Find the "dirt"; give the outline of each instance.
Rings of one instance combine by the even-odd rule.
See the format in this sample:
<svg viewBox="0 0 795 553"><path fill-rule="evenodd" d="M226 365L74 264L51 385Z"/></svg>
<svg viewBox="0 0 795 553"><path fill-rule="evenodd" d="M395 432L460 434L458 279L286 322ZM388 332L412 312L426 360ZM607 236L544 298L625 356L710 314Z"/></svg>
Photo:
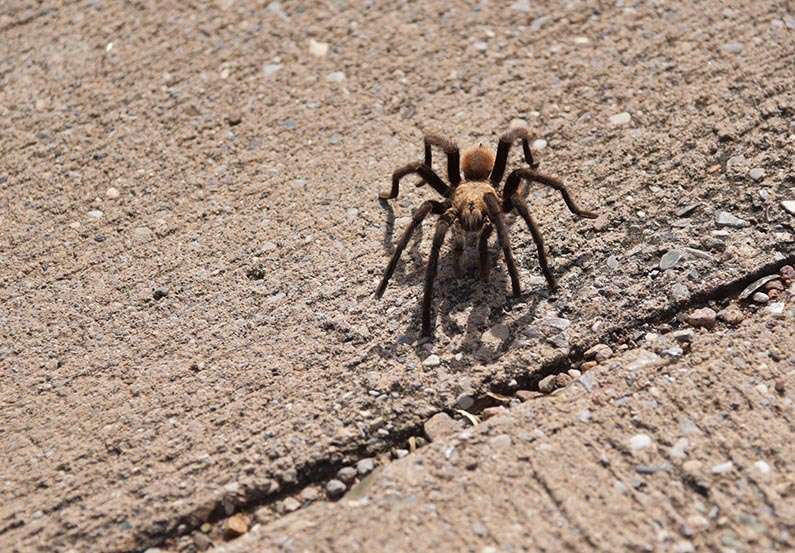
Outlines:
<svg viewBox="0 0 795 553"><path fill-rule="evenodd" d="M781 203L793 200L793 13L777 2L704 3L693 6L550 4L511 7L486 3L357 4L338 2L304 8L280 3L225 1L204 7L140 2L18 4L0 7L0 116L7 123L0 139L0 404L0 550L138 551L187 536L204 524L297 493L358 459L401 448L433 413L451 409L460 395L512 390L579 360L597 342L640 343L647 328L782 266L794 258L793 219ZM510 226L524 294L510 301L505 269L494 245L492 281L453 277L450 252L443 253L435 300L434 341L418 341L420 283L429 246L428 231L412 242L382 301L372 295L396 237L430 189L405 186L399 199L386 205L376 201L395 167L422 157L421 130L433 129L466 144L493 143L516 117L548 143L539 153L542 169L566 180L580 204L601 214L596 221L577 220L548 190L531 193L531 208L542 229L561 291L551 295L539 273L530 236L519 219ZM683 254L672 268L660 270L661 259L672 250ZM330 45L324 58L310 52L310 38ZM754 336L736 335L739 351L751 351ZM439 355L440 364L423 364L428 355Z"/></svg>

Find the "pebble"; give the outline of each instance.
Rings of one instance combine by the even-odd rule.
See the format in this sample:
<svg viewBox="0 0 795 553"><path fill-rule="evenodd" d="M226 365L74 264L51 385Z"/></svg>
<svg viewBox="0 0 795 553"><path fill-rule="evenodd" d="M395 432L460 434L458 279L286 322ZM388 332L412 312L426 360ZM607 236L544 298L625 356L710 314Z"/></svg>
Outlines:
<svg viewBox="0 0 795 553"><path fill-rule="evenodd" d="M234 538L246 533L248 531L249 521L245 515L238 513L225 520L223 527L224 534L229 538Z"/></svg>
<svg viewBox="0 0 795 553"><path fill-rule="evenodd" d="M783 318L784 312L784 308L785 306L783 302L775 302L770 304L764 309L768 314L776 318Z"/></svg>
<svg viewBox="0 0 795 553"><path fill-rule="evenodd" d="M690 296L689 290L687 286L681 283L677 283L672 286L671 290L671 294L672 298L676 301L683 301L687 300Z"/></svg>
<svg viewBox="0 0 795 553"><path fill-rule="evenodd" d="M339 469L336 475L338 479L347 484L352 483L355 479L358 473L356 468L352 467L344 467Z"/></svg>
<svg viewBox="0 0 795 553"><path fill-rule="evenodd" d="M300 495L301 499L305 502L311 502L315 501L320 498L320 492L316 487L312 486L308 486L301 491Z"/></svg>
<svg viewBox="0 0 795 553"><path fill-rule="evenodd" d="M444 412L439 412L424 423L424 429L425 433L430 441L435 441L454 434L458 432L461 428L460 423L452 418Z"/></svg>
<svg viewBox="0 0 795 553"><path fill-rule="evenodd" d="M652 445L652 441L651 437L645 434L638 434L631 437L629 443L630 447L633 451L637 451L645 449Z"/></svg>
<svg viewBox="0 0 795 553"><path fill-rule="evenodd" d="M686 520L686 527L683 532L686 535L690 536L701 532L709 528L709 523L707 519L700 515L691 515Z"/></svg>
<svg viewBox="0 0 795 553"><path fill-rule="evenodd" d="M782 207L789 213L792 215L795 215L795 200L785 200L781 202Z"/></svg>
<svg viewBox="0 0 795 553"><path fill-rule="evenodd" d="M586 391L590 393L595 385L596 381L594 374L592 373L586 373L581 376L578 381L586 390Z"/></svg>
<svg viewBox="0 0 795 553"><path fill-rule="evenodd" d="M529 13L530 9L530 4L529 0L518 0L511 5L511 10L517 11L525 13Z"/></svg>
<svg viewBox="0 0 795 553"><path fill-rule="evenodd" d="M509 410L503 406L492 406L494 407L489 407L483 410L481 414L482 416L482 420L486 420L493 417L505 415L509 414Z"/></svg>
<svg viewBox="0 0 795 553"><path fill-rule="evenodd" d="M765 284L765 289L769 291L770 290L777 290L782 291L785 289L783 283L779 280L773 280Z"/></svg>
<svg viewBox="0 0 795 553"><path fill-rule="evenodd" d="M431 354L423 361L423 365L427 367L435 367L441 365L441 360L439 356L435 354Z"/></svg>
<svg viewBox="0 0 795 553"><path fill-rule="evenodd" d="M689 460L682 464L682 468L686 474L696 475L700 471L702 464L700 461L694 460Z"/></svg>
<svg viewBox="0 0 795 553"><path fill-rule="evenodd" d="M673 267L685 256L685 252L681 250L676 249L672 249L665 253L662 257L659 264L659 268L664 271L669 269Z"/></svg>
<svg viewBox="0 0 795 553"><path fill-rule="evenodd" d="M560 388L567 386L572 380L568 374L564 373L562 373L555 375L550 375L542 379L539 383L539 391L546 393L550 393Z"/></svg>
<svg viewBox="0 0 795 553"><path fill-rule="evenodd" d="M478 51L482 52L487 50L487 43L482 41L477 41L473 43L473 48Z"/></svg>
<svg viewBox="0 0 795 553"><path fill-rule="evenodd" d="M330 499L334 500L340 498L346 492L347 488L345 484L341 481L336 479L332 479L327 482L326 487L326 491Z"/></svg>
<svg viewBox="0 0 795 553"><path fill-rule="evenodd" d="M769 300L769 296L765 293L761 292L757 292L752 295L752 300L757 303L767 303Z"/></svg>
<svg viewBox="0 0 795 553"><path fill-rule="evenodd" d="M586 38L588 37L579 36L574 38L574 43L577 45L582 46L590 44L590 39Z"/></svg>
<svg viewBox="0 0 795 553"><path fill-rule="evenodd" d="M719 226L726 226L734 228L741 228L749 226L751 224L746 221L735 216L728 212L724 211L721 211L716 214L716 224Z"/></svg>
<svg viewBox="0 0 795 553"><path fill-rule="evenodd" d="M532 144L532 149L535 150L540 151L545 149L548 143L545 139L541 138L534 140Z"/></svg>
<svg viewBox="0 0 795 553"><path fill-rule="evenodd" d="M612 271L614 271L620 267L620 263L617 257L613 255L611 255L611 256L607 258L606 263L607 267Z"/></svg>
<svg viewBox="0 0 795 553"><path fill-rule="evenodd" d="M689 446L689 440L686 438L681 438L675 442L675 443L670 449L670 453L671 457L678 459L682 459L686 457Z"/></svg>
<svg viewBox="0 0 795 553"><path fill-rule="evenodd" d="M282 506L285 512L293 512L297 510L301 507L301 503L293 497L288 497L282 502Z"/></svg>
<svg viewBox="0 0 795 553"><path fill-rule="evenodd" d="M320 42L310 38L309 41L309 51L313 56L320 57L324 57L327 55L329 48L329 43Z"/></svg>
<svg viewBox="0 0 795 553"><path fill-rule="evenodd" d="M356 465L357 472L360 476L364 476L368 474L374 470L375 466L375 462L373 458L365 458L358 461Z"/></svg>
<svg viewBox="0 0 795 553"><path fill-rule="evenodd" d="M282 64L265 64L263 67L263 73L266 77L270 77L278 72L283 68Z"/></svg>
<svg viewBox="0 0 795 553"><path fill-rule="evenodd" d="M627 112L622 112L609 117L609 123L613 126L619 126L628 124L631 120L631 115Z"/></svg>
<svg viewBox="0 0 795 553"><path fill-rule="evenodd" d="M754 168L749 172L749 176L750 176L752 180L757 181L757 182L763 179L765 175L765 171L761 168Z"/></svg>
<svg viewBox="0 0 795 553"><path fill-rule="evenodd" d="M106 196L110 199L116 199L120 197L120 193L118 189L114 187L109 187L106 191Z"/></svg>
<svg viewBox="0 0 795 553"><path fill-rule="evenodd" d="M152 297L156 300L159 300L168 296L169 292L168 288L163 287L159 287L153 291Z"/></svg>
<svg viewBox="0 0 795 553"><path fill-rule="evenodd" d="M456 406L458 409L467 410L471 408L475 401L473 397L468 393L461 393L456 400Z"/></svg>
<svg viewBox="0 0 795 553"><path fill-rule="evenodd" d="M723 44L722 49L724 52L732 54L738 54L743 51L744 45L741 43L733 42Z"/></svg>
<svg viewBox="0 0 795 553"><path fill-rule="evenodd" d="M736 325L744 320L744 315L741 309L734 305L730 305L722 310L717 314L718 318L724 322L732 325Z"/></svg>
<svg viewBox="0 0 795 553"><path fill-rule="evenodd" d="M340 71L336 71L327 75L326 80L330 82L341 82L345 80L346 76L344 72Z"/></svg>
<svg viewBox="0 0 795 553"><path fill-rule="evenodd" d="M571 369L566 373L573 379L571 380L575 380L579 379L582 374L580 370L575 369Z"/></svg>
<svg viewBox="0 0 795 553"><path fill-rule="evenodd" d="M711 468L711 472L714 474L727 474L733 470L733 462L729 461L716 465Z"/></svg>
<svg viewBox="0 0 795 553"><path fill-rule="evenodd" d="M771 469L769 464L763 460L759 460L754 463L754 468L761 474L765 475L770 473Z"/></svg>
<svg viewBox="0 0 795 553"><path fill-rule="evenodd" d="M594 360L598 363L602 363L613 356L613 351L608 345L599 343L593 346L584 352L584 358L590 360Z"/></svg>
<svg viewBox="0 0 795 553"><path fill-rule="evenodd" d="M96 209L92 210L91 210L86 214L91 218L97 220L103 217L104 213L100 210Z"/></svg>
<svg viewBox="0 0 795 553"><path fill-rule="evenodd" d="M196 548L200 551L204 551L208 549L214 545L211 539L203 533L199 532L195 532L193 535L193 541Z"/></svg>
<svg viewBox="0 0 795 553"><path fill-rule="evenodd" d="M711 308L705 307L693 311L686 315L684 319L687 324L694 327L701 327L709 329L714 328L716 321L716 312Z"/></svg>
<svg viewBox="0 0 795 553"><path fill-rule="evenodd" d="M782 277L787 281L791 281L795 280L795 269L790 265L785 265L780 269L780 273Z"/></svg>
<svg viewBox="0 0 795 553"><path fill-rule="evenodd" d="M592 412L588 409L586 408L578 413L577 417L579 421L584 423L589 422L592 418Z"/></svg>
<svg viewBox="0 0 795 553"><path fill-rule="evenodd" d="M582 372L586 372L598 366L598 362L594 360L595 361L588 361L581 363L580 367L580 371Z"/></svg>
<svg viewBox="0 0 795 553"><path fill-rule="evenodd" d="M511 437L506 434L502 434L494 437L489 440L491 446L498 449L502 449L510 447L512 445L512 441Z"/></svg>
<svg viewBox="0 0 795 553"><path fill-rule="evenodd" d="M136 227L133 231L133 236L136 240L141 241L149 241L152 237L152 231L147 227L142 226L140 227Z"/></svg>
<svg viewBox="0 0 795 553"><path fill-rule="evenodd" d="M516 397L523 401L527 401L541 396L538 392L527 390L517 390L515 393Z"/></svg>
<svg viewBox="0 0 795 553"><path fill-rule="evenodd" d="M544 322L550 326L562 331L569 327L571 322L567 319L555 317L549 317Z"/></svg>

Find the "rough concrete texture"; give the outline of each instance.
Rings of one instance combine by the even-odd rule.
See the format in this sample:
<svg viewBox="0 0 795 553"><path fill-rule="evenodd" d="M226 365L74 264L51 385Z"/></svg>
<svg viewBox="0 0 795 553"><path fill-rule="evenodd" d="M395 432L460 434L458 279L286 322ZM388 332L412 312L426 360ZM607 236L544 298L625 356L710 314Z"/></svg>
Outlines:
<svg viewBox="0 0 795 553"><path fill-rule="evenodd" d="M359 484L340 503L318 503L270 525L256 528L241 540L213 550L222 553L257 551L754 551L787 551L795 547L795 438L793 394L795 383L795 297L780 319L761 310L737 330L698 331L684 353L666 356L666 336L650 335L640 349L628 351L585 373L579 380L558 392L513 406L509 415L492 419L384 467Z"/></svg>
<svg viewBox="0 0 795 553"><path fill-rule="evenodd" d="M780 2L741 2L728 9L717 0L689 5L549 3L332 3L303 7L273 2L159 3L50 2L0 7L0 208L0 550L133 551L191 531L210 518L268 500L360 457L396 447L432 413L452 406L459 394L524 380L616 333L636 339L659 313L793 255L792 215L783 207L795 198L793 179L793 19ZM547 145L539 154L543 169L566 180L580 203L602 213L596 221L575 220L550 191L534 191L530 198L562 289L551 296L539 274L531 238L519 219L511 228L524 291L521 301L508 301L504 267L494 245L492 282L453 278L448 252L444 253L437 287L434 342L417 344L418 309L428 232L413 241L382 301L371 296L397 234L430 189L405 185L399 199L385 206L375 200L396 166L421 157L421 129L434 129L468 143L493 141L518 117ZM676 263L662 272L660 259L671 250L681 250ZM421 363L432 352L441 358L438 366Z"/></svg>

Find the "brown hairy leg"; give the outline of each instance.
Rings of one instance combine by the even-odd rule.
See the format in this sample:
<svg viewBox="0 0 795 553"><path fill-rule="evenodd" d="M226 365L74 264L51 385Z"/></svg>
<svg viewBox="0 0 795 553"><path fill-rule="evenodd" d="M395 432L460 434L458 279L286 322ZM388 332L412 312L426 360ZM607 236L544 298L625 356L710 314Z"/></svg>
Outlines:
<svg viewBox="0 0 795 553"><path fill-rule="evenodd" d="M493 230L493 226L487 222L484 226L481 232L478 245L479 255L479 268L481 280L485 282L488 280L490 270L490 266L488 260L488 240Z"/></svg>
<svg viewBox="0 0 795 553"><path fill-rule="evenodd" d="M383 200L392 199L397 197L399 193L399 183L401 179L410 174L417 174L423 179L416 184L420 186L426 182L440 194L444 197L448 197L450 192L449 188L439 176L429 167L421 161L417 161L408 164L398 169L393 173L392 180L392 184L390 192L383 192L379 194L379 198Z"/></svg>
<svg viewBox="0 0 795 553"><path fill-rule="evenodd" d="M519 193L515 193L511 198L513 205L521 216L525 221L531 233L534 242L536 246L540 267L551 289L556 289L557 285L556 281L548 265L548 259L545 252L544 241L535 221L530 214L526 201Z"/></svg>
<svg viewBox="0 0 795 553"><path fill-rule="evenodd" d="M521 293L521 289L519 281L518 274L510 245L510 240L507 228L502 211L501 212L499 201L494 194L489 193L484 196L484 200L486 205L489 218L496 228L498 241L502 249L512 285L513 296L518 297Z"/></svg>
<svg viewBox="0 0 795 553"><path fill-rule="evenodd" d="M386 268L383 276L375 292L376 297L381 298L387 286L389 280L393 274L400 257L402 253L416 229L430 212L441 214L449 207L449 203L445 203L429 200L421 205L414 215L411 221L400 238L396 246L392 256Z"/></svg>
<svg viewBox="0 0 795 553"><path fill-rule="evenodd" d="M453 187L457 186L461 181L460 170L460 154L458 146L453 142L443 137L433 134L426 134L424 137L424 143L425 165L432 168L432 146L436 146L442 148L447 157L448 166L447 170L449 183Z"/></svg>
<svg viewBox="0 0 795 553"><path fill-rule="evenodd" d="M530 139L527 129L523 127L518 127L505 132L499 139L496 157L491 173L490 178L492 185L496 189L503 178L510 149L513 143L518 139L522 139L522 146L525 160L531 168L535 169L537 165L533 158L530 148Z"/></svg>
<svg viewBox="0 0 795 553"><path fill-rule="evenodd" d="M426 273L422 306L422 337L431 337L431 306L433 294L433 285L437 272L439 254L449 227L455 219L457 212L451 208L446 211L438 220L436 226Z"/></svg>
<svg viewBox="0 0 795 553"><path fill-rule="evenodd" d="M533 170L524 168L514 170L508 177L503 195L503 209L507 214L513 207L512 198L517 191L520 183L524 180L535 182L549 186L560 192L569 210L580 217L592 219L598 217L595 213L579 208L574 202L567 188L559 179L538 173Z"/></svg>

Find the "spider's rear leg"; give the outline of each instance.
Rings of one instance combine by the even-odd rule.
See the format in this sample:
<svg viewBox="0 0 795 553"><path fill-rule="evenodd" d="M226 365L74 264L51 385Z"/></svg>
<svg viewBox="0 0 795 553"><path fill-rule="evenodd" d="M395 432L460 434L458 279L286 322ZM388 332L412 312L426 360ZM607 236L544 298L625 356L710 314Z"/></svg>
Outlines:
<svg viewBox="0 0 795 553"><path fill-rule="evenodd" d="M478 244L479 258L479 267L480 277L483 282L488 281L490 269L488 253L488 240L493 230L493 226L489 223L486 223L483 228L480 235Z"/></svg>
<svg viewBox="0 0 795 553"><path fill-rule="evenodd" d="M521 168L513 171L506 180L506 185L503 194L503 209L507 214L512 208L512 199L518 190L523 180L540 183L550 187L560 192L566 205L571 212L580 217L592 219L596 218L597 214L580 208L576 205L567 187L557 178L542 174L530 169ZM522 196L526 195L526 191L523 190Z"/></svg>
<svg viewBox="0 0 795 553"><path fill-rule="evenodd" d="M553 290L557 288L557 284L556 280L548 266L548 259L545 250L543 238L538 227L530 213L525 199L516 192L511 198L513 205L525 221L531 233L534 242L536 246L540 266L549 286Z"/></svg>
<svg viewBox="0 0 795 553"><path fill-rule="evenodd" d="M441 216L437 222L433 240L427 269L426 273L422 306L422 337L431 337L431 306L433 294L433 285L437 272L439 254L449 227L455 219L457 212L451 207Z"/></svg>
<svg viewBox="0 0 795 553"><path fill-rule="evenodd" d="M516 266L512 253L508 231L500 206L499 201L493 193L489 193L484 196L484 199L489 217L492 223L496 228L498 241L502 249L512 285L513 296L518 298L521 294L521 289Z"/></svg>
<svg viewBox="0 0 795 553"><path fill-rule="evenodd" d="M411 174L418 174L423 180L418 183L419 186L426 182L432 186L435 190L445 198L449 196L449 188L444 182L431 168L421 161L417 161L408 164L398 169L393 173L391 190L388 192L383 192L378 195L381 200L393 199L397 197L399 193L399 184L402 178Z"/></svg>

